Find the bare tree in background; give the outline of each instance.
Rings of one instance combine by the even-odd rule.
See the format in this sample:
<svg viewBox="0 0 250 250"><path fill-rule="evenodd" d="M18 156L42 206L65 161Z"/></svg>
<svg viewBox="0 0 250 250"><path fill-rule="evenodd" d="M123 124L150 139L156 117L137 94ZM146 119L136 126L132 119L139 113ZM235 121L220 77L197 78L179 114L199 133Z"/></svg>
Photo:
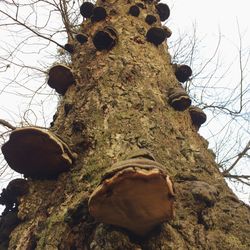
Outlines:
<svg viewBox="0 0 250 250"><path fill-rule="evenodd" d="M168 87L178 84L173 74L169 55L164 44L156 47L145 41L145 30L149 28L142 18L149 11L153 11L153 4L145 1L146 9L141 9L141 15L137 18L127 15L130 4L120 0L103 2L99 0L98 5L105 6L112 18L92 25L89 20L83 20L79 10L82 2L61 0L45 1L26 0L28 1L2 0L0 4L0 25L2 38L0 42L1 110L1 133L2 144L8 140L8 134L17 127L32 126L49 128L56 109L55 125L52 130L61 136L78 154L78 159L69 173L64 173L55 181L43 181L29 180L29 185L33 191L22 200L19 209L22 219L12 233L8 249L210 249L248 249L249 208L238 200L225 185L224 178L249 186L250 176L240 171L245 159L249 159L249 87L245 80L245 73L250 53L245 52L240 35L237 63L239 67L239 80L232 86L222 82L232 66L223 67L220 61L220 34L218 44L210 58L203 58L198 54L201 42L197 40L196 31L190 36L180 35L179 40L168 43L172 55L171 63L191 65L193 72L191 79L185 83L185 88L192 98L194 104L206 111L209 119L206 125L211 133L211 141L218 165L213 161L213 153L206 149L208 143L193 130L187 112L180 114L172 111L165 99ZM93 190L105 168L122 159L135 148L148 148L167 167L174 179L176 188L176 216L174 220L163 225L161 229L143 239L136 237L128 232L96 222L88 213L87 203L89 195ZM109 52L96 52L90 38L88 44L81 47L75 40L75 35L81 30L87 31L90 37L98 28L102 28L106 25L116 26L119 36L119 45ZM55 63L62 63L74 69L78 78L73 91L63 96L56 95L47 85L47 70ZM2 158L1 179L6 180L14 178L14 174ZM84 129L77 135L71 133L71 123L79 120L84 123ZM63 110L69 99L75 108L71 115L65 115ZM79 149L83 135L88 138L89 147L83 152ZM72 55L65 50L65 43L74 44L76 51ZM114 114L115 118L108 131L102 125ZM214 122L222 124L219 130L214 132ZM184 148L189 155L181 155L180 150ZM120 86L118 81L124 81L124 86ZM167 105L167 111L163 111L163 105ZM8 104L11 97L15 102ZM149 106L154 102L151 112ZM143 124L136 125L140 119ZM79 63L79 57L85 58ZM144 79L148 81L144 88ZM126 128L125 123L132 126ZM20 109L15 109L17 103ZM157 26L161 26L158 19ZM81 105L87 110L82 110Z"/></svg>

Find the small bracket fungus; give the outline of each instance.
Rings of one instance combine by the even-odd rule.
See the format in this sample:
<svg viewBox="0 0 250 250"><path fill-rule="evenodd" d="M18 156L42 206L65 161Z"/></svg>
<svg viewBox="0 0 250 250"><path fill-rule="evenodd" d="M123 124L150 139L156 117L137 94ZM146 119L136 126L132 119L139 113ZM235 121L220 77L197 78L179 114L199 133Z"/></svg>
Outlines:
<svg viewBox="0 0 250 250"><path fill-rule="evenodd" d="M71 54L74 53L74 49L75 49L73 44L68 43L64 45L64 49Z"/></svg>
<svg viewBox="0 0 250 250"><path fill-rule="evenodd" d="M77 41L81 44L83 44L87 42L88 40L88 36L86 34L82 33L78 33L75 37Z"/></svg>
<svg viewBox="0 0 250 250"><path fill-rule="evenodd" d="M172 89L171 89L168 98L169 96L169 103L175 110L179 111L183 111L190 107L191 103L191 100L186 92L183 88L174 88Z"/></svg>
<svg viewBox="0 0 250 250"><path fill-rule="evenodd" d="M57 93L64 95L69 87L70 86L75 83L74 77L71 71L71 69L63 65L59 64L54 66L49 70L49 72L48 85L52 88L56 90Z"/></svg>
<svg viewBox="0 0 250 250"><path fill-rule="evenodd" d="M14 130L10 135L9 141L5 143L2 147L2 152L6 161L12 169L22 174L26 177L30 177L39 179L46 178L55 178L62 172L67 171L72 163L74 158L74 154L70 151L69 147L60 139L52 133L44 129L33 127L25 127L23 128L19 128Z"/></svg>
<svg viewBox="0 0 250 250"><path fill-rule="evenodd" d="M19 178L11 181L10 182L7 187L3 189L1 194L0 195L0 204L5 205L6 207L5 212L10 211L15 211L18 205L18 198L28 193L29 189L29 187L28 182L24 179Z"/></svg>
<svg viewBox="0 0 250 250"><path fill-rule="evenodd" d="M20 222L17 215L17 211L10 211L5 212L5 210L0 217L0 249L5 250L3 249L8 249L10 239L10 235L11 233L14 229Z"/></svg>
<svg viewBox="0 0 250 250"><path fill-rule="evenodd" d="M204 114L203 110L197 107L193 106L192 105L189 109L190 117L191 115L192 122L197 131L198 131L201 125L206 122L207 117L205 113Z"/></svg>
<svg viewBox="0 0 250 250"><path fill-rule="evenodd" d="M157 18L153 15L147 15L145 19L145 22L150 25L151 25L157 21Z"/></svg>
<svg viewBox="0 0 250 250"><path fill-rule="evenodd" d="M167 38L171 37L172 33L172 32L167 26L163 26L163 30L165 31L166 35Z"/></svg>
<svg viewBox="0 0 250 250"><path fill-rule="evenodd" d="M105 173L100 184L92 194L89 200L89 211L91 215L101 222L118 226L125 228L138 235L143 236L149 232L157 225L173 218L174 211L173 213L174 194L172 181L170 179L165 173L162 165L154 161L143 158L137 158L119 162L113 165L110 170Z"/></svg>
<svg viewBox="0 0 250 250"><path fill-rule="evenodd" d="M147 41L151 42L152 43L157 46L161 44L166 38L166 34L164 30L161 28L153 27L149 29L146 35Z"/></svg>
<svg viewBox="0 0 250 250"><path fill-rule="evenodd" d="M92 16L91 17L91 21L93 22L97 22L105 19L107 15L107 13L105 9L106 8L100 7L95 7L93 10Z"/></svg>
<svg viewBox="0 0 250 250"><path fill-rule="evenodd" d="M159 15L160 16L160 20L163 21L167 20L170 14L170 10L167 4L161 3L160 3L156 5L156 8Z"/></svg>
<svg viewBox="0 0 250 250"><path fill-rule="evenodd" d="M107 26L102 30L100 30L95 33L93 37L93 43L97 50L101 51L104 50L109 50L111 49L117 44L118 40L118 36L116 31L113 27L109 26Z"/></svg>
<svg viewBox="0 0 250 250"><path fill-rule="evenodd" d="M80 7L80 12L82 16L86 18L90 18L92 15L94 7L94 4L90 2L84 2Z"/></svg>
<svg viewBox="0 0 250 250"><path fill-rule="evenodd" d="M178 81L183 83L183 82L187 81L192 74L192 70L189 66L185 65L176 65L175 71L175 75Z"/></svg>
<svg viewBox="0 0 250 250"><path fill-rule="evenodd" d="M133 16L138 17L140 13L140 8L136 5L132 5L134 6L131 6L129 10L129 14Z"/></svg>

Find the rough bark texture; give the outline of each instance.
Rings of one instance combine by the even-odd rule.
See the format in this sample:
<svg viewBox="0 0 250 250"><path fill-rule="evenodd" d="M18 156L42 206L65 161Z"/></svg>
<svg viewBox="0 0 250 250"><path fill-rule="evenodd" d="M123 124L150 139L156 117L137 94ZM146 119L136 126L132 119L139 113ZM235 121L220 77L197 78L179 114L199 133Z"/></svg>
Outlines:
<svg viewBox="0 0 250 250"><path fill-rule="evenodd" d="M214 155L208 148L208 142L200 136L192 125L188 111L179 112L170 107L166 97L170 88L179 86L170 63L171 58L167 51L167 45L163 44L157 47L146 41L145 35L150 26L144 20L147 14L156 14L154 4L146 4L147 9L141 9L140 17L134 17L127 14L130 5L124 0L108 0L99 4L105 7L109 14L105 21L94 23L85 20L80 30L91 36L99 29L107 25L115 27L119 35L119 43L111 51L97 52L91 40L82 46L74 40L76 49L72 57L72 67L77 84L71 86L61 100L57 113L57 117L51 130L63 138L78 156L70 172L63 173L55 180L29 180L30 188L29 194L22 198L18 210L18 216L21 222L12 232L10 236L9 249L108 249L165 249L250 249L250 228L249 207L238 200L226 184L214 160ZM115 162L125 159L128 154L139 148L145 148L151 151L159 162L164 165L168 173L174 180L176 192L175 217L171 222L161 225L145 238L140 238L123 229L98 223L89 215L87 206L88 198L97 185L103 172ZM162 26L158 18L157 26Z"/></svg>

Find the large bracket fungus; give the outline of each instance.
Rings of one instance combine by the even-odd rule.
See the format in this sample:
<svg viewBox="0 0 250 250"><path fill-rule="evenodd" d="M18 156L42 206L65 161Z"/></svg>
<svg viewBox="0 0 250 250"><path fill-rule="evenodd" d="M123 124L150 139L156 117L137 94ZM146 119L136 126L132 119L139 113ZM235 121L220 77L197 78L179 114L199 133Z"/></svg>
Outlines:
<svg viewBox="0 0 250 250"><path fill-rule="evenodd" d="M80 7L80 12L82 16L86 18L90 18L92 16L94 7L94 4L90 2L84 2Z"/></svg>
<svg viewBox="0 0 250 250"><path fill-rule="evenodd" d="M140 13L140 8L136 5L132 5L134 6L131 6L129 10L129 14L133 16L138 17Z"/></svg>
<svg viewBox="0 0 250 250"><path fill-rule="evenodd" d="M98 51L106 50L110 50L111 49L117 44L118 40L118 36L116 31L113 27L109 26L105 26L103 30L100 30L95 33L92 40L94 45Z"/></svg>
<svg viewBox="0 0 250 250"><path fill-rule="evenodd" d="M160 3L156 5L156 8L159 15L160 16L160 20L163 21L167 20L170 14L170 10L167 4L161 3Z"/></svg>
<svg viewBox="0 0 250 250"><path fill-rule="evenodd" d="M71 71L71 69L63 65L59 64L54 66L49 70L49 73L48 84L51 88L55 89L57 93L64 95L69 87L70 86L75 82L74 77Z"/></svg>
<svg viewBox="0 0 250 250"><path fill-rule="evenodd" d="M146 35L147 41L148 41L152 43L157 46L161 44L166 38L166 32L161 28L153 27L149 29Z"/></svg>
<svg viewBox="0 0 250 250"><path fill-rule="evenodd" d="M5 143L2 147L2 152L6 161L12 169L22 174L26 177L41 179L47 178L48 179L55 178L62 172L69 170L75 156L70 150L66 143L64 142L52 133L44 129L33 127L25 127L23 128L19 128L14 130L10 135L9 141Z"/></svg>
<svg viewBox="0 0 250 250"><path fill-rule="evenodd" d="M187 65L174 65L175 69L175 75L178 81L183 83L183 82L187 81L192 74L192 69Z"/></svg>
<svg viewBox="0 0 250 250"><path fill-rule="evenodd" d="M201 125L206 122L207 117L205 113L204 114L203 110L198 107L192 106L189 109L190 117L191 115L192 122L197 131L198 131Z"/></svg>
<svg viewBox="0 0 250 250"><path fill-rule="evenodd" d="M191 99L190 98L186 92L183 88L179 87L180 88L175 88L171 89L168 97L169 99L169 103L175 110L179 111L183 111L190 107L191 103Z"/></svg>
<svg viewBox="0 0 250 250"><path fill-rule="evenodd" d="M166 174L163 166L155 161L144 158L134 158L119 162L113 165L110 170L105 173L100 184L92 194L89 200L89 212L97 221L125 228L140 236L144 236L149 232L157 225L173 218L174 214L173 208L174 198L174 193L172 181L170 179Z"/></svg>
<svg viewBox="0 0 250 250"><path fill-rule="evenodd" d="M100 7L95 7L93 10L92 16L91 17L91 21L93 22L97 22L105 19L107 15L107 13L105 9L106 8Z"/></svg>

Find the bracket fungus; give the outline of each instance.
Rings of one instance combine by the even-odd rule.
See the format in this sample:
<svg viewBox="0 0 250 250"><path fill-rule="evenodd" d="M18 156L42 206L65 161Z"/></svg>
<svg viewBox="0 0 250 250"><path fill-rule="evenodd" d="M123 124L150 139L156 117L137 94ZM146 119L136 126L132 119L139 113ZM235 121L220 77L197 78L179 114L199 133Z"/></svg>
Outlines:
<svg viewBox="0 0 250 250"><path fill-rule="evenodd" d="M197 131L198 131L201 125L206 122L207 117L205 113L204 114L203 110L198 107L192 106L189 109L189 111L191 118L193 124Z"/></svg>
<svg viewBox="0 0 250 250"><path fill-rule="evenodd" d="M19 178L18 178L9 182L9 183L6 188L3 189L1 194L0 195L0 204L5 205L6 207L5 211L12 211L16 210L18 203L18 198L28 193L29 189L29 186L27 180Z"/></svg>
<svg viewBox="0 0 250 250"><path fill-rule="evenodd" d="M80 12L82 16L86 18L90 18L92 15L94 7L94 4L90 2L84 2L80 7Z"/></svg>
<svg viewBox="0 0 250 250"><path fill-rule="evenodd" d="M172 32L167 26L163 26L163 30L164 30L166 34L166 38L167 38L171 37L172 33Z"/></svg>
<svg viewBox="0 0 250 250"><path fill-rule="evenodd" d="M138 17L140 13L140 8L136 5L132 5L134 6L131 6L129 10L129 14L133 16Z"/></svg>
<svg viewBox="0 0 250 250"><path fill-rule="evenodd" d="M168 97L169 99L169 103L175 110L179 111L183 111L190 107L191 103L191 99L190 98L184 89L180 87L181 88L175 88L171 89Z"/></svg>
<svg viewBox="0 0 250 250"><path fill-rule="evenodd" d="M106 8L100 7L95 7L93 10L92 16L91 17L91 21L93 22L97 22L103 20L107 17L107 13L105 9Z"/></svg>
<svg viewBox="0 0 250 250"><path fill-rule="evenodd" d="M19 173L24 174L25 177L37 178L38 179L50 179L55 178L62 172L69 170L75 156L70 150L66 143L60 139L51 132L44 129L33 127L22 127L14 130L10 135L9 141L6 142L2 147L2 152L5 159L11 168Z"/></svg>
<svg viewBox="0 0 250 250"><path fill-rule="evenodd" d="M70 68L69 68L66 66L59 64L54 66L49 70L49 72L48 85L52 88L56 90L57 93L64 95L69 87L73 84L74 84L75 80Z"/></svg>
<svg viewBox="0 0 250 250"><path fill-rule="evenodd" d="M151 25L157 21L157 18L153 15L147 15L145 19L145 22L150 25Z"/></svg>
<svg viewBox="0 0 250 250"><path fill-rule="evenodd" d="M156 8L159 15L160 16L160 20L163 21L167 20L170 14L170 10L167 4L161 3L160 3L156 5Z"/></svg>
<svg viewBox="0 0 250 250"><path fill-rule="evenodd" d="M166 34L164 30L161 28L153 27L149 29L146 35L147 41L151 42L152 43L157 46L161 44L166 38Z"/></svg>
<svg viewBox="0 0 250 250"><path fill-rule="evenodd" d="M173 184L169 176L166 175L163 166L155 161L143 158L135 158L119 162L113 165L104 175L100 184L91 195L89 199L89 212L97 221L125 228L138 235L143 236L150 232L154 227L161 223L172 219L174 215L173 206L175 193L174 193Z"/></svg>
<svg viewBox="0 0 250 250"><path fill-rule="evenodd" d="M117 44L118 40L118 36L116 31L113 27L109 26L105 26L103 30L100 30L95 33L92 40L94 45L98 51L106 50L110 50L111 49Z"/></svg>
<svg viewBox="0 0 250 250"><path fill-rule="evenodd" d="M192 69L187 65L175 65L175 75L178 81L183 83L183 82L187 81L192 74Z"/></svg>
<svg viewBox="0 0 250 250"><path fill-rule="evenodd" d="M75 49L73 44L68 43L64 45L64 49L71 54L75 52L74 51Z"/></svg>
<svg viewBox="0 0 250 250"><path fill-rule="evenodd" d="M83 44L87 42L88 40L88 36L86 34L82 33L78 33L75 37L77 41L81 44Z"/></svg>

